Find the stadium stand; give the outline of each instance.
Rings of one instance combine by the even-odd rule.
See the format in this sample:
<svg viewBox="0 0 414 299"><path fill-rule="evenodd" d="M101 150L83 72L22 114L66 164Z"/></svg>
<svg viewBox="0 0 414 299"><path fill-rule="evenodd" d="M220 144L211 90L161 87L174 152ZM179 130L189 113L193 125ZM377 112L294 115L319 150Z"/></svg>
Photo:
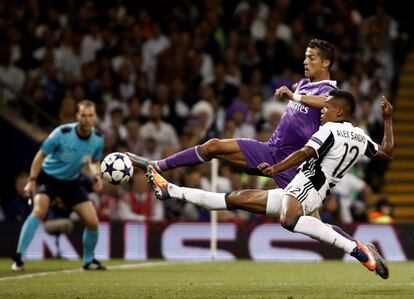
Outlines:
<svg viewBox="0 0 414 299"><path fill-rule="evenodd" d="M211 137L232 137L241 130L227 117L234 103L241 103L249 108L250 125L254 126L256 138L265 140L276 124L285 103L274 103L271 94L277 86L295 83L302 76L304 47L312 37L323 38L336 45L338 52L332 78L338 80L339 86L352 92L358 100L357 119L360 125L378 133L378 123L370 121L374 99L371 92L377 83L379 94L385 94L395 101L396 158L390 165L362 165L354 172L371 185L375 193L368 202L372 210L379 195L386 195L395 206L395 221L406 221L414 218L414 123L414 105L411 99L414 95L414 53L405 54L411 47L409 22L399 15L405 10L391 1L262 1L149 1L59 1L36 0L24 2L1 1L0 30L3 45L0 49L0 116L8 125L24 133L9 139L10 149L3 149L5 155L19 155L18 163L8 162L13 174L28 170L33 152L21 141L26 138L38 143L58 124L70 120L74 105L85 96L98 103L101 129L105 135L105 151L130 150L128 124L140 131L149 123L151 105L155 102L161 103L162 121L173 127L179 137L179 148L187 148ZM156 138L138 135L134 152L159 158L177 150L176 145L158 144ZM262 179L245 178L237 168L226 171L222 182L231 177L233 186L222 183L222 192L237 188L273 186ZM4 209L11 195L15 178L2 174L0 178L7 187L0 191L1 205ZM117 194L128 193L128 188L118 190L108 185L104 194L93 195L98 207L102 196L114 196L114 202L119 201ZM195 168L203 188L209 188L209 169ZM200 99L209 102L202 112L209 111L204 118L193 111ZM169 172L170 180L181 182L189 169ZM165 215L172 215L184 207L166 207ZM10 135L5 126L0 126L1 137ZM251 104L255 96L258 103L259 109ZM158 12L160 7L164 7L162 17Z"/></svg>

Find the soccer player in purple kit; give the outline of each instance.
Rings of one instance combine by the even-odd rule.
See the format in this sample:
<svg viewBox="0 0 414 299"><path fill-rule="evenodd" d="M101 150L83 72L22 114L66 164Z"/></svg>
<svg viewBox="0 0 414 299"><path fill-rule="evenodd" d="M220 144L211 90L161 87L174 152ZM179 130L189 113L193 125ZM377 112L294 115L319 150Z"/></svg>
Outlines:
<svg viewBox="0 0 414 299"><path fill-rule="evenodd" d="M386 262L381 256L373 244L363 244L359 241L346 238L337 230L315 218L313 212L320 208L330 188L339 182L345 173L363 156L388 160L392 159L394 147L392 116L393 108L385 96L381 105L384 121L384 137L381 145L375 143L365 134L361 128L354 127L351 122L352 116L355 109L355 98L348 92L339 89L330 91L330 98L326 101L322 117L324 124L301 149L294 152L282 161L272 166L267 163L262 163L257 167L266 174L271 175L282 172L295 166L301 164L300 171L284 190L279 189L283 195L282 201L276 195L276 190L245 190L222 193L211 192L193 188L181 187L168 182L151 166L147 166L147 178L157 198L161 200L177 199L186 201L210 210L223 210L236 208L260 214L269 214L270 210L275 217L279 216L281 225L292 232L304 234L312 238L344 250L359 261L370 271L374 271L382 278L386 280L389 276L389 270Z"/></svg>
<svg viewBox="0 0 414 299"><path fill-rule="evenodd" d="M198 165L215 158L227 161L242 167L250 174L263 175L256 167L264 162L272 165L278 163L295 151L303 147L311 136L319 129L320 123L321 110L330 91L337 88L336 81L330 80L330 70L335 59L335 47L327 41L312 38L308 44L305 54L304 67L305 78L301 79L295 86L294 93L287 86L282 86L275 91L275 97L285 97L290 99L285 111L277 128L267 142L261 142L256 140L243 138L235 139L212 139L201 145L181 151L164 159L157 161L150 161L144 157L140 157L132 153L125 153L130 157L134 167L138 167L146 171L149 164L159 171L164 171L178 167ZM263 193L259 193L255 196L250 196L250 201L246 202L235 197L229 209L253 209L252 212L256 212L255 206L263 204L263 200L267 202L269 208L266 215L274 217L271 206L280 202L282 197L281 190L287 186L297 173L296 167L272 177L280 189L268 192L268 198L263 198ZM335 230L347 238L353 239L339 227L331 225ZM319 213L315 212L315 216L319 218Z"/></svg>
<svg viewBox="0 0 414 299"><path fill-rule="evenodd" d="M160 161L150 161L144 157L140 157L132 153L126 153L131 159L133 165L147 171L149 164L160 172L183 166L193 166L209 161L214 158L231 162L246 169L247 173L263 175L257 168L262 162L272 165L282 161L292 153L302 148L313 134L319 129L321 113L330 91L337 88L336 81L330 80L330 70L335 58L335 47L327 41L316 39L311 39L305 52L304 69L305 77L295 84L293 93L288 87L283 86L275 91L275 97L284 97L290 99L285 111L276 130L266 143L250 139L212 139L203 144L177 153ZM284 188L290 183L297 173L296 168L292 168L284 172L272 176L279 188L266 191L260 190L244 190L236 193L223 202L222 198L204 198L201 193L199 205L214 210L229 209L227 210L240 209L273 217L279 217L278 212L280 210ZM349 240L354 240L339 227L334 225L329 225L337 232ZM311 215L319 219L319 214L316 209ZM265 213L262 206L266 206Z"/></svg>
<svg viewBox="0 0 414 299"><path fill-rule="evenodd" d="M319 129L321 110L330 91L337 88L335 81L330 80L330 70L335 58L335 49L333 45L326 41L312 38L306 49L304 63L305 77L296 84L295 93L284 85L275 91L275 97L285 97L290 99L278 127L267 142L261 142L251 139L212 139L201 145L184 150L164 159L157 161L150 161L144 157L140 157L132 153L126 153L131 159L135 167L139 167L145 171L150 164L161 172L178 167L197 165L215 158L231 162L246 169L249 174L263 175L256 167L264 162L272 165L281 161L293 152L303 147L312 134ZM232 208L252 208L255 213L255 204L262 205L264 200L268 202L269 209L267 215L273 216L271 206L275 200L269 200L276 197L276 202L281 201L282 193L278 191L269 192L268 198L263 198L262 192L256 196L251 196L248 204L244 201L237 202L237 197L232 203ZM298 172L294 168L279 174L272 177L280 188L285 188ZM334 227L346 237L351 238L339 228Z"/></svg>
<svg viewBox="0 0 414 299"><path fill-rule="evenodd" d="M320 111L324 106L326 98L331 90L337 88L336 81L330 80L330 69L334 60L334 46L324 40L312 39L307 46L304 63L305 78L298 82L294 93L285 86L281 87L275 91L275 97L285 97L290 99L278 127L267 142L260 142L256 140L243 138L229 139L220 139L214 138L201 145L181 151L164 159L157 161L149 161L145 158L137 156L131 153L126 153L131 159L134 165L141 168L145 171L149 163L158 170L163 171L183 166L194 166L209 161L214 158L224 160L245 168L248 173L263 175L258 171L257 167L261 162L266 162L272 165L282 160L296 150L300 149L320 126ZM296 174L296 168L284 173L278 174L273 177L278 186L282 188L286 187Z"/></svg>

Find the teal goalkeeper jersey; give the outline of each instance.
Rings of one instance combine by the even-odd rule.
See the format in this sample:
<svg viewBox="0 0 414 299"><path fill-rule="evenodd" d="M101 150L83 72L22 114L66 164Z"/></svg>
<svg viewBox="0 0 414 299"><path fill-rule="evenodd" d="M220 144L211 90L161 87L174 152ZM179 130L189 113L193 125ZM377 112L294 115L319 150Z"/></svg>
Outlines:
<svg viewBox="0 0 414 299"><path fill-rule="evenodd" d="M43 171L49 175L61 180L75 180L80 174L81 169L89 157L93 161L97 161L101 160L102 156L104 142L101 134L94 129L88 138L82 138L77 134L76 129L77 123L72 123L58 126L54 130L41 145L40 150L47 155L42 165Z"/></svg>

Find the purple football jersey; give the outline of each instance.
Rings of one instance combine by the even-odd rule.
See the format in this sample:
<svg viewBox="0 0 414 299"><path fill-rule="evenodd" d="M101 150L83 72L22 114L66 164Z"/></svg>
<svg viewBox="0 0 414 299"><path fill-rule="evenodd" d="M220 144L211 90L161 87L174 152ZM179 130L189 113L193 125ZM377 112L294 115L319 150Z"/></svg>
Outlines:
<svg viewBox="0 0 414 299"><path fill-rule="evenodd" d="M275 147L276 154L279 156L286 156L295 151L303 147L312 135L319 129L321 112L320 110L309 106L303 103L294 100L290 100L277 128L268 141L268 144ZM326 80L316 82L312 82L307 78L299 80L295 93L302 95L314 95L327 97L330 91L337 88L336 81Z"/></svg>

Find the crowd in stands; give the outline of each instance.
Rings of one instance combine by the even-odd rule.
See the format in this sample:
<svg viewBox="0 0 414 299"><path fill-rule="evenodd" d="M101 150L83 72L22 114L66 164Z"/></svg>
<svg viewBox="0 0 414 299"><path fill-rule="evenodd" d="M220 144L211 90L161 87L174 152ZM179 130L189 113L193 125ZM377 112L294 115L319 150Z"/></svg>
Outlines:
<svg viewBox="0 0 414 299"><path fill-rule="evenodd" d="M304 53L310 38L326 39L337 47L337 52L331 78L338 81L340 87L352 92L358 101L356 121L380 142L382 138L382 118L379 103L382 95L392 96L396 86L396 78L403 56L404 28L391 13L392 1L254 0L232 1L209 0L201 1L115 1L48 1L44 0L10 1L0 0L0 32L2 37L0 51L0 99L21 112L22 117L46 129L75 120L76 103L86 97L98 104L99 130L105 135L105 154L115 151L129 151L153 159L159 159L175 152L201 143L212 137L226 138L243 137L266 141L277 125L287 103L273 99L274 90L283 85L290 87L303 76ZM103 193L91 195L102 221L124 220L151 221L172 220L207 220L209 213L183 202L157 202L145 181L145 174L137 170L130 184L120 187L106 184ZM366 163L360 164L336 189L321 214L328 222L351 223L355 221L368 221L366 200L369 192L379 192L386 165ZM247 188L273 188L273 182L269 179L245 175L241 170L222 163L219 172L219 192L225 192ZM210 165L206 164L191 169L183 168L164 173L169 180L190 187L210 188ZM30 209L21 192L23 173L16 180L16 198L10 199L7 206L3 206L5 219L21 222ZM220 212L219 219L237 221L260 220L257 216L238 212ZM45 111L50 117L32 111Z"/></svg>

